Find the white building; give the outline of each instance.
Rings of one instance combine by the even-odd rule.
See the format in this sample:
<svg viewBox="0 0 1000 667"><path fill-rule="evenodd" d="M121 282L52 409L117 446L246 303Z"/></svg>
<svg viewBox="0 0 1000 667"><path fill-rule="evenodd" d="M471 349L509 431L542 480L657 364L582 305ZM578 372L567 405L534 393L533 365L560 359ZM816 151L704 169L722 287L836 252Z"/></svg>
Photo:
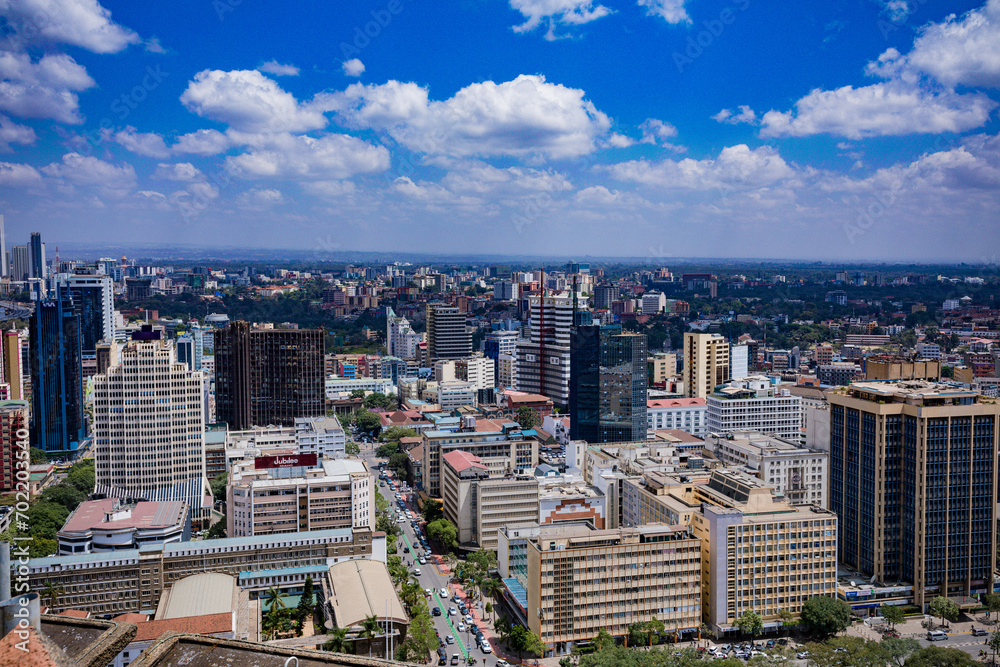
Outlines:
<svg viewBox="0 0 1000 667"><path fill-rule="evenodd" d="M414 332L406 317L396 316L392 309L388 307L387 312L387 351L386 356L394 356L405 359L411 359L417 356L418 346L422 339L421 334Z"/></svg>
<svg viewBox="0 0 1000 667"><path fill-rule="evenodd" d="M925 342L919 342L915 344L915 349L919 357L929 359L941 359L941 349L938 344Z"/></svg>
<svg viewBox="0 0 1000 667"><path fill-rule="evenodd" d="M352 391L358 390L369 391L388 395L396 393L396 386L390 379L377 379L361 377L353 379L337 378L326 378L325 383L325 392L327 400L335 400L349 397Z"/></svg>
<svg viewBox="0 0 1000 667"><path fill-rule="evenodd" d="M672 399L657 399L647 400L647 411L648 431L675 429L682 430L698 437L703 437L706 432L707 417L706 398L686 398Z"/></svg>
<svg viewBox="0 0 1000 667"><path fill-rule="evenodd" d="M190 523L186 503L174 501L154 502L145 501L127 505L115 498L84 501L71 513L57 535L60 555L119 551L139 548L149 545L182 542L190 539Z"/></svg>
<svg viewBox="0 0 1000 667"><path fill-rule="evenodd" d="M472 383L459 380L449 380L437 383L437 401L442 411L448 411L465 406L477 407L477 389Z"/></svg>
<svg viewBox="0 0 1000 667"><path fill-rule="evenodd" d="M642 315L654 315L665 311L667 301L665 294L658 292L652 292L642 295Z"/></svg>
<svg viewBox="0 0 1000 667"><path fill-rule="evenodd" d="M762 376L750 376L741 380L734 380L706 399L708 432L722 434L740 430L750 430L773 435L799 443L803 441L801 399L791 394L788 388L783 389L772 384L769 378Z"/></svg>
<svg viewBox="0 0 1000 667"><path fill-rule="evenodd" d="M736 380L746 378L749 374L749 346L742 344L740 345L732 345L730 348L730 357L731 379Z"/></svg>
<svg viewBox="0 0 1000 667"><path fill-rule="evenodd" d="M497 379L498 385L507 388L512 388L517 386L517 358L513 355L501 354L497 360Z"/></svg>
<svg viewBox="0 0 1000 667"><path fill-rule="evenodd" d="M494 292L493 301L512 301L518 299L519 289L519 284L508 280L497 280L493 286Z"/></svg>
<svg viewBox="0 0 1000 667"><path fill-rule="evenodd" d="M795 504L813 504L828 508L828 494L829 454L825 452L811 450L789 441L753 431L737 431L725 434L710 433L705 439L705 448L712 452L723 464L741 466Z"/></svg>
<svg viewBox="0 0 1000 667"><path fill-rule="evenodd" d="M475 386L476 389L487 389L495 387L495 362L492 358L481 356L476 356L456 361L456 379L463 380Z"/></svg>
<svg viewBox="0 0 1000 667"><path fill-rule="evenodd" d="M315 454L321 459L329 459L344 458L346 454L346 434L337 417L308 417L295 419L295 431L298 452L302 454Z"/></svg>

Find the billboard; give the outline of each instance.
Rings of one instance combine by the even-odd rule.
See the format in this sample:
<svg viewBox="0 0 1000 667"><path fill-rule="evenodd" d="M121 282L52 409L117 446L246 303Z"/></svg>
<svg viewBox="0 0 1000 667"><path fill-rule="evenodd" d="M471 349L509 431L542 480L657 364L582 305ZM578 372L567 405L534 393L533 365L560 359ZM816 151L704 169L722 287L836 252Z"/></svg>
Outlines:
<svg viewBox="0 0 1000 667"><path fill-rule="evenodd" d="M269 469L295 467L316 467L318 458L317 454L284 454L286 455L266 456L259 456L254 458L254 469Z"/></svg>

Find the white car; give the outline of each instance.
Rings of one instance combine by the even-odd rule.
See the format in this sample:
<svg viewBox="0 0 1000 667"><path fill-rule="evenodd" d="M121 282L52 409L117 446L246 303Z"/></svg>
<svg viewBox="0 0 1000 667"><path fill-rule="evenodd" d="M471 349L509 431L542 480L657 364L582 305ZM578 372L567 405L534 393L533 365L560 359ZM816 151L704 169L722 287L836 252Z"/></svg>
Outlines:
<svg viewBox="0 0 1000 667"><path fill-rule="evenodd" d="M441 589L440 590L440 597L444 599L448 599L449 595L447 589L443 588Z"/></svg>
<svg viewBox="0 0 1000 667"><path fill-rule="evenodd" d="M419 576L421 576L421 572L420 568L415 568L414 571L414 575Z"/></svg>
<svg viewBox="0 0 1000 667"><path fill-rule="evenodd" d="M481 642L481 649L484 653L488 654L492 653L492 649L490 644L486 641L485 640Z"/></svg>
<svg viewBox="0 0 1000 667"><path fill-rule="evenodd" d="M457 627L458 632L463 632L467 629L464 623L459 623Z"/></svg>
<svg viewBox="0 0 1000 667"><path fill-rule="evenodd" d="M496 667L511 667L509 662L508 662L504 659L498 659L496 663Z"/></svg>

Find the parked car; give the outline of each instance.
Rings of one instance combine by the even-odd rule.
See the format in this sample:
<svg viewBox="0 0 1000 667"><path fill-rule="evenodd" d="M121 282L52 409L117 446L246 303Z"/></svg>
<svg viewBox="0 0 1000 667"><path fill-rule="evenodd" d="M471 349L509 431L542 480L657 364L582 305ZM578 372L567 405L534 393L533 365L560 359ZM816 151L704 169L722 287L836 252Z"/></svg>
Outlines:
<svg viewBox="0 0 1000 667"><path fill-rule="evenodd" d="M977 628L973 626L971 630L972 636L986 636L990 634L988 631L982 628Z"/></svg>
<svg viewBox="0 0 1000 667"><path fill-rule="evenodd" d="M481 641L480 643L481 649L483 653L490 654L492 653L492 648L490 644L486 641Z"/></svg>
<svg viewBox="0 0 1000 667"><path fill-rule="evenodd" d="M926 637L928 641L942 641L948 639L948 635L946 632L938 630L940 631L929 631Z"/></svg>
<svg viewBox="0 0 1000 667"><path fill-rule="evenodd" d="M457 614L457 610L454 606L450 606L448 610L448 614L449 616L453 616Z"/></svg>
<svg viewBox="0 0 1000 667"><path fill-rule="evenodd" d="M450 663L452 665L458 665L459 663L459 654L455 653L454 655L453 653Z"/></svg>
<svg viewBox="0 0 1000 667"><path fill-rule="evenodd" d="M797 652L796 657L798 659L807 659L810 655L808 651L802 651L798 653Z"/></svg>
<svg viewBox="0 0 1000 667"><path fill-rule="evenodd" d="M445 640L448 645L453 644L455 640L453 636L451 635L446 635Z"/></svg>

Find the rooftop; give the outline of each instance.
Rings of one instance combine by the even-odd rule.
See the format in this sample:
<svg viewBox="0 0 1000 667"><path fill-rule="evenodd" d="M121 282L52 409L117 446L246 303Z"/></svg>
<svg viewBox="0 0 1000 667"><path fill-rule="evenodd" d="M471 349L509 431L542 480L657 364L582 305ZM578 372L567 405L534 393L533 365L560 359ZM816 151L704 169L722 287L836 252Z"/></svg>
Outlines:
<svg viewBox="0 0 1000 667"><path fill-rule="evenodd" d="M332 565L329 569L329 579L331 587L330 602L338 627L349 628L360 624L368 617L374 615L381 619L390 618L397 622L408 623L408 618L398 597L386 566L381 562L369 560L351 560Z"/></svg>
<svg viewBox="0 0 1000 667"><path fill-rule="evenodd" d="M104 500L85 501L70 515L60 532L83 532L97 528L108 531L119 530L168 528L183 523L187 514L187 505L179 501L141 501L132 506L121 505L119 499L102 499Z"/></svg>
<svg viewBox="0 0 1000 667"><path fill-rule="evenodd" d="M474 468L487 470L487 466L483 465L479 457L467 452L460 450L453 450L446 453L442 457L447 464L453 468L456 472L460 472L470 468Z"/></svg>
<svg viewBox="0 0 1000 667"><path fill-rule="evenodd" d="M185 618L210 614L233 614L237 590L236 577L221 573L201 573L178 580L161 599L157 612L157 620Z"/></svg>
<svg viewBox="0 0 1000 667"><path fill-rule="evenodd" d="M702 407L706 406L706 400L703 398L671 398L669 399L661 399L647 400L647 409L677 408L690 407Z"/></svg>

